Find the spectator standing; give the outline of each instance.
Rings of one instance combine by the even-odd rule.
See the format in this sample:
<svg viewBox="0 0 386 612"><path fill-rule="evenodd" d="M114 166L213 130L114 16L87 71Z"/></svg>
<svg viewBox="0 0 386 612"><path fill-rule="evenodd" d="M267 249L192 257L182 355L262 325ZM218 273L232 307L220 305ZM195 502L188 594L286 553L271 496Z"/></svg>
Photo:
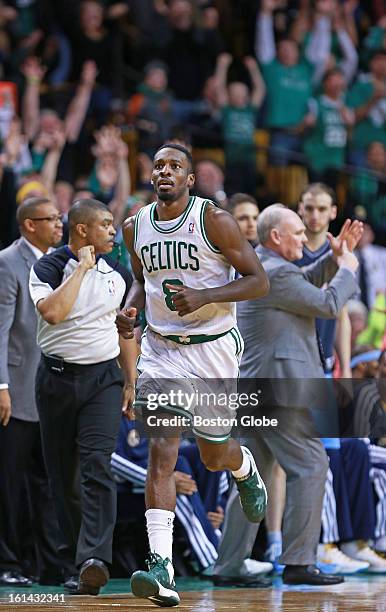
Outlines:
<svg viewBox="0 0 386 612"><path fill-rule="evenodd" d="M257 177L256 160L256 148L254 137L258 112L265 95L265 86L256 62L253 57L244 57L244 63L249 73L252 84L252 90L250 95L246 83L234 81L226 85L227 73L233 57L225 53L219 56L216 71L218 105L221 109L222 115L222 129L225 148L225 157L226 167L225 171L226 191L232 194L239 191L245 191L253 194L256 190Z"/></svg>
<svg viewBox="0 0 386 612"><path fill-rule="evenodd" d="M193 3L189 0L171 0L168 4L166 15L166 23L165 34L153 42L154 55L165 61L169 69L169 85L176 99L174 106L174 113L177 122L185 123L200 105L199 97L207 78L213 73L217 56L221 49L222 43L217 28L204 28L194 25L194 10Z"/></svg>
<svg viewBox="0 0 386 612"><path fill-rule="evenodd" d="M366 156L366 162L365 167L359 168L350 179L348 203L346 207L347 213L369 221L373 228L377 241L379 245L386 246L386 149L384 144L378 141L374 141L369 145Z"/></svg>
<svg viewBox="0 0 386 612"><path fill-rule="evenodd" d="M357 166L365 166L366 151L372 142L377 141L386 146L386 134L385 130L386 122L386 50L379 50L374 53L369 64L369 72L360 74L347 95L347 105L354 110L356 124L353 131L349 147L349 162Z"/></svg>
<svg viewBox="0 0 386 612"><path fill-rule="evenodd" d="M354 112L346 106L346 88L345 79L340 69L333 69L326 73L323 79L323 93L311 102L309 124L313 125L305 139L303 148L305 152L311 180L316 181L322 181L333 187L337 184L339 170L344 166L345 162L348 133L348 128L354 125L355 119Z"/></svg>
<svg viewBox="0 0 386 612"><path fill-rule="evenodd" d="M128 120L135 125L138 132L139 138L138 147L140 151L152 157L159 146L169 139L170 130L174 122L172 110L173 98L167 89L168 83L168 79L167 66L162 62L158 61L154 61L147 64L144 69L144 76L143 81L138 88L138 92L131 97L128 106Z"/></svg>
<svg viewBox="0 0 386 612"><path fill-rule="evenodd" d="M119 38L117 32L107 28L104 22L104 6L99 0L82 0L79 5L79 23L75 24L67 33L70 39L73 59L71 79L75 82L79 80L81 68L85 62L92 60L95 64L98 70L96 81L97 87L93 93L91 106L97 123L98 128L105 122L119 77L118 70L120 66L117 43Z"/></svg>
<svg viewBox="0 0 386 612"><path fill-rule="evenodd" d="M296 155L300 150L301 141L300 134L307 125L308 113L308 101L312 94L312 88L313 66L306 60L300 58L298 45L293 39L286 37L280 40L276 49L273 26L273 11L278 3L274 0L264 0L261 11L257 13L256 28L256 56L262 68L263 77L267 87L266 110L266 125L271 132L270 147L270 162L274 165L287 165L288 161L296 161Z"/></svg>

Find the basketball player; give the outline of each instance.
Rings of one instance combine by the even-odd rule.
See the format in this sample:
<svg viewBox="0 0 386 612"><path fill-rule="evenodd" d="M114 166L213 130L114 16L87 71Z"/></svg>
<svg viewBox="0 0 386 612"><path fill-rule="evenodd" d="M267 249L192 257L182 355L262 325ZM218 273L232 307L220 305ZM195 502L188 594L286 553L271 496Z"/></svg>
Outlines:
<svg viewBox="0 0 386 612"><path fill-rule="evenodd" d="M131 336L136 314L144 307L148 326L142 341L142 352L138 364L139 373L136 406L143 406L149 390L163 390L160 379L179 379L184 388L193 392L208 379L215 379L216 389L228 391L227 381L237 378L243 343L236 326L234 302L261 297L267 294L269 287L267 278L253 249L241 234L236 222L229 213L218 208L210 201L188 195L194 183L191 153L181 145L165 144L156 152L153 162L152 180L157 200L124 223L124 236L130 255L135 280L127 298L126 307L117 318L118 331L127 338ZM149 599L158 606L177 606L180 600L173 581L172 544L174 512L176 501L175 481L172 477L178 454L180 432L174 437L150 437L148 474L146 484L146 517L150 548L149 571L136 571L131 578L131 588L135 596ZM231 426L220 425L216 428L193 426L202 461L210 471L230 470L236 482L244 512L250 521L257 522L263 517L267 502L267 494L251 452L230 437ZM186 406L167 405L162 414L187 415ZM218 406L210 407L202 414L214 416L222 413ZM190 409L196 417L203 408L197 404ZM241 277L234 281L234 267Z"/></svg>

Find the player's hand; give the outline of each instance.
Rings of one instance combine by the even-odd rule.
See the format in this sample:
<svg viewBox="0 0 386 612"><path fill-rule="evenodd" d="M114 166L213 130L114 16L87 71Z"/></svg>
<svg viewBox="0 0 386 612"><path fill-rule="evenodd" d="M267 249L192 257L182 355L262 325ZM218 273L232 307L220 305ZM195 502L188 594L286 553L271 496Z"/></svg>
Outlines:
<svg viewBox="0 0 386 612"><path fill-rule="evenodd" d="M357 220L351 222L351 220L347 219L344 224L338 236L334 237L331 233L327 232L327 238L329 241L335 257L339 257L343 252L343 244L345 241L348 251L352 252L356 247L363 234L363 223Z"/></svg>
<svg viewBox="0 0 386 612"><path fill-rule="evenodd" d="M219 506L216 508L216 512L208 512L207 514L208 518L214 529L219 529L223 522L224 518L224 512L223 507Z"/></svg>
<svg viewBox="0 0 386 612"><path fill-rule="evenodd" d="M132 339L134 335L134 327L136 319L137 313L137 309L133 307L122 309L122 311L116 316L115 322L119 335L126 339Z"/></svg>
<svg viewBox="0 0 386 612"><path fill-rule="evenodd" d="M133 404L135 399L135 388L134 384L129 382L125 382L123 387L122 396L122 414L130 420L135 420L135 416L133 408Z"/></svg>
<svg viewBox="0 0 386 612"><path fill-rule="evenodd" d="M96 262L95 253L95 249L93 245L89 245L79 249L78 252L79 265L83 267L86 271L90 269L94 266Z"/></svg>
<svg viewBox="0 0 386 612"><path fill-rule="evenodd" d="M10 395L8 389L0 389L0 422L4 427L7 426L11 416L11 400Z"/></svg>
<svg viewBox="0 0 386 612"><path fill-rule="evenodd" d="M175 294L170 297L180 317L191 313L197 310L207 303L205 299L205 290L199 290L190 288L183 285L178 285L166 284L165 287Z"/></svg>
<svg viewBox="0 0 386 612"><path fill-rule="evenodd" d="M188 474L178 471L174 471L174 477L176 486L176 490L177 494L191 495L197 491L197 487L196 483L192 477Z"/></svg>

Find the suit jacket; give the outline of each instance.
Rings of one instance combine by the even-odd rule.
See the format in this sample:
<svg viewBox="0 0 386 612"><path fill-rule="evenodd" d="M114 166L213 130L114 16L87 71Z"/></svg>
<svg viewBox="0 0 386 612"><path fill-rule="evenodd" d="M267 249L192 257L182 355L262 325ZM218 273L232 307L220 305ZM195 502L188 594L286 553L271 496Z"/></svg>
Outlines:
<svg viewBox="0 0 386 612"><path fill-rule="evenodd" d="M357 285L354 275L348 270L338 268L330 253L309 266L299 268L270 249L260 246L255 249L270 280L270 293L263 298L237 303L237 319L239 328L246 344L240 370L241 377L260 378L323 378L324 374L316 336L315 318L335 318L345 303L357 290ZM324 289L320 288L326 282L330 284Z"/></svg>
<svg viewBox="0 0 386 612"><path fill-rule="evenodd" d="M29 272L36 259L35 255L22 238L0 252L0 383L8 383L12 405L12 416L19 419L35 422L39 420L35 400L35 377L40 356L40 350L37 345L36 338L37 319L34 306L29 293Z"/></svg>

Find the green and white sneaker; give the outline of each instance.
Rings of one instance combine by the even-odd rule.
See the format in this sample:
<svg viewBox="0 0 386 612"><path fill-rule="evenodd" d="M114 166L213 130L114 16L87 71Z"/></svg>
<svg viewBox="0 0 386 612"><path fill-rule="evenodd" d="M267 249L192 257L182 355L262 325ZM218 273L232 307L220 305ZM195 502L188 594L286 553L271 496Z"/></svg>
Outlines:
<svg viewBox="0 0 386 612"><path fill-rule="evenodd" d="M249 476L242 479L234 479L239 492L240 502L244 512L249 521L255 523L260 522L263 518L266 511L268 499L265 485L259 473L253 456L247 447L241 446L244 452L246 452L251 462L251 470Z"/></svg>
<svg viewBox="0 0 386 612"><path fill-rule="evenodd" d="M156 605L160 607L171 607L179 605L180 599L175 587L175 582L170 580L169 574L167 569L167 565L171 561L167 558L163 559L158 553L151 552L146 562L148 566L148 571L135 571L131 578L131 590L134 596L140 598L146 598L152 601Z"/></svg>

